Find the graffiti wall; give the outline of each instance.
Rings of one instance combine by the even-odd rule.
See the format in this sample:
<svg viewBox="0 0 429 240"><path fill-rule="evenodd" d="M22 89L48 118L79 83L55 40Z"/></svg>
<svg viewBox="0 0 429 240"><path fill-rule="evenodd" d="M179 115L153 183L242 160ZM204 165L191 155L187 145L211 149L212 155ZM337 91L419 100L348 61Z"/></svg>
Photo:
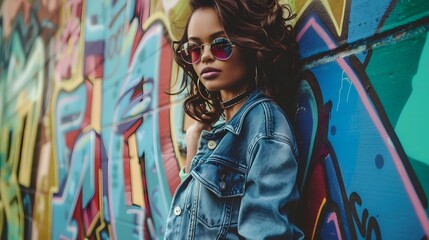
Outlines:
<svg viewBox="0 0 429 240"><path fill-rule="evenodd" d="M427 138L429 131L426 123L429 118L429 108L423 106L429 102L426 92L429 88L428 73L429 55L429 38L427 38L429 25L429 1L392 1L388 0L372 1L342 1L296 1L296 9L299 15L296 25L302 55L306 63L300 86L296 118L301 152L300 167L300 178L302 201L299 213L300 224L309 238L322 239L427 239L429 235L428 205L429 187L429 142Z"/></svg>
<svg viewBox="0 0 429 240"><path fill-rule="evenodd" d="M0 239L159 239L163 236L167 213L173 192L179 183L178 172L185 159L184 133L189 122L182 109L184 96L171 96L166 93L177 86L181 70L173 63L171 43L179 37L189 11L186 0L50 0L2 0L1 4L0 33ZM426 239L429 235L428 201L429 193L429 108L423 106L429 103L429 70L429 3L425 0L347 0L329 1L295 0L290 3L297 14L295 24L302 57L305 64L297 100L296 129L301 151L299 180L302 198L296 219L309 239Z"/></svg>

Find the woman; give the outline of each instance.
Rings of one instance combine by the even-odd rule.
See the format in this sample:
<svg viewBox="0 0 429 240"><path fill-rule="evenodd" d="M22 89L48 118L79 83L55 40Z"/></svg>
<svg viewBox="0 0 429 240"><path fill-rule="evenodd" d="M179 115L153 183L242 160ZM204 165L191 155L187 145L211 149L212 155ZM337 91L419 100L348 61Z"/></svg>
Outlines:
<svg viewBox="0 0 429 240"><path fill-rule="evenodd" d="M302 232L290 222L291 206L299 197L295 182L297 170L297 148L291 127L281 106L288 112L293 112L291 104L294 96L298 54L292 27L286 23L292 19L291 12L286 6L282 6L275 0L262 1L250 0L190 0L192 12L183 36L176 44L175 60L184 69L185 75L182 90L188 86L189 95L184 104L185 112L197 121L187 129L187 163L181 174L183 178L174 196L167 222L165 239L296 239L303 238Z"/></svg>

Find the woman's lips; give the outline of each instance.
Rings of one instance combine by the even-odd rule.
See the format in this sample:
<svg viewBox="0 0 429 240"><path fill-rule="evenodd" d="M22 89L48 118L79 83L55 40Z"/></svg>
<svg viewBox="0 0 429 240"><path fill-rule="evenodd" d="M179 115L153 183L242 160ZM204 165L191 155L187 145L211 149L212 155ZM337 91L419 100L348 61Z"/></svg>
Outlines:
<svg viewBox="0 0 429 240"><path fill-rule="evenodd" d="M204 79L208 80L216 78L222 73L218 71L209 71L207 72L206 72L201 75Z"/></svg>

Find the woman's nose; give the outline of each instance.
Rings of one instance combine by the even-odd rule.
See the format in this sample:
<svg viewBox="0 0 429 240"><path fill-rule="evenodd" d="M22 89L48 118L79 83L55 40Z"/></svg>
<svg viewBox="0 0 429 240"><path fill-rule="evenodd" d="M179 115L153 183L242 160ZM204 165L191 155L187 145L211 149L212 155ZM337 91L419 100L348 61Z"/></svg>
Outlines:
<svg viewBox="0 0 429 240"><path fill-rule="evenodd" d="M214 57L211 51L211 49L209 45L202 45L201 48L201 62L206 62L214 60Z"/></svg>

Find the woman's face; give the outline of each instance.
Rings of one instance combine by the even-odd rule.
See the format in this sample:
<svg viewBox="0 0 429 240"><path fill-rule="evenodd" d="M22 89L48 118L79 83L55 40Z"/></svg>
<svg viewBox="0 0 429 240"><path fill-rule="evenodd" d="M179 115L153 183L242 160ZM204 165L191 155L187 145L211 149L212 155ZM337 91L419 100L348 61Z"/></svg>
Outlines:
<svg viewBox="0 0 429 240"><path fill-rule="evenodd" d="M222 97L225 97L229 94L235 94L242 91L247 85L247 81L246 77L248 72L247 66L243 56L237 46L233 47L231 58L223 61L215 58L210 50L210 43L215 39L221 37L227 37L223 30L217 14L213 8L202 8L193 12L188 27L188 40L197 43L198 45L205 44L199 61L193 64L193 68L206 88L210 91L221 91Z"/></svg>

